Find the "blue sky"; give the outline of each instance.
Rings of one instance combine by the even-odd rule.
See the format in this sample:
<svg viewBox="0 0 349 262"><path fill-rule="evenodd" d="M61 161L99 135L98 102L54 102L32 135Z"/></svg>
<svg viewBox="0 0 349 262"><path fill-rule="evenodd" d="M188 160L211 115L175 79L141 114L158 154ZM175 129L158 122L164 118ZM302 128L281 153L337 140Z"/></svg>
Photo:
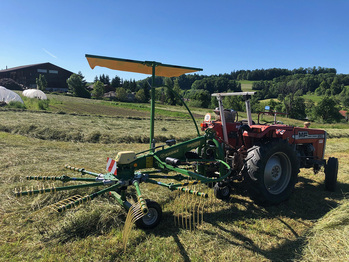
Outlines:
<svg viewBox="0 0 349 262"><path fill-rule="evenodd" d="M76 73L81 70L87 81L92 81L96 75L107 74L112 78L116 75L124 79L144 79L147 75L123 72L97 67L93 70L88 65L85 54L106 56L144 61L148 60L177 65L204 68L203 74L207 75L225 73L242 69L293 68L319 66L336 68L338 73L349 74L349 0L294 0L290 1L276 0L230 0L201 1L131 0L124 1L100 0L96 1L82 0L38 1L32 0L1 0L0 5L1 14L0 33L0 69L9 68L24 65L49 62Z"/></svg>

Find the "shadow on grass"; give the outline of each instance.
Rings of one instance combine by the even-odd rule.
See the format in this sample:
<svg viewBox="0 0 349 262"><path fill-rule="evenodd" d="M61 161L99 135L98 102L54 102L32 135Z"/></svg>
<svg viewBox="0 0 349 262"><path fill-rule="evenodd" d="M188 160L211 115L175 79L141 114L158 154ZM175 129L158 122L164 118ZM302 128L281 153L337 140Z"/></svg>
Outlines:
<svg viewBox="0 0 349 262"><path fill-rule="evenodd" d="M224 242L228 245L240 247L244 250L253 252L269 260L274 261L296 260L301 258L301 252L306 240L303 233L299 233L301 230L294 225L294 223L289 223L289 219L296 221L296 224L303 224L302 228L310 227L313 221L318 219L337 206L339 200L343 199L343 192L349 192L349 184L338 183L337 192L331 192L325 191L324 185L315 183L310 179L301 176L294 192L289 201L280 204L276 206L266 207L259 206L246 197L244 190L237 188L234 193L228 201L219 203L218 211L213 210L204 214L204 221L212 226L212 229L197 229L207 235L211 236ZM182 229L174 225L174 214L170 211L165 211L160 225L153 230L145 231L146 234L132 239L127 252L132 252L132 250L143 242L147 240L150 235L166 238L172 238L177 247L182 261L191 261L190 256L182 241L179 236ZM258 220L267 220L270 219L270 223L275 223L271 220L276 220L282 224L283 233L276 230L272 230L260 228L257 230L253 227L258 227ZM260 242L259 237L254 237L255 234L263 235L275 243L271 246ZM101 232L84 227L82 238L95 234L99 234ZM118 259L123 252L119 246L111 255L112 259ZM167 204L174 200L172 197L168 197L162 204ZM77 237L76 232L70 232L75 237Z"/></svg>
<svg viewBox="0 0 349 262"><path fill-rule="evenodd" d="M214 230L203 229L204 234L215 236L214 238L222 240L228 244L240 247L258 254L271 261L281 261L301 259L302 249L306 243L306 239L304 235L304 230L311 226L314 221L319 219L332 209L338 206L338 202L344 198L344 194L349 191L349 184L338 183L337 190L333 192L326 191L323 184L317 184L311 179L300 177L293 194L289 200L276 206L264 207L258 206L247 198L241 198L245 193L240 189L236 190L230 199L226 202L226 206L217 211L205 213L204 222L212 225ZM171 212L164 213L163 222L154 230L146 233L164 237L172 237L176 244L182 257L183 261L191 261L188 253L178 236L180 229L173 225L173 215ZM257 226L255 221L264 219L275 219L284 226L284 233L273 230L259 228L254 232L243 224L245 223ZM265 246L250 236L253 234L263 234L269 238L274 238L274 243L282 242L282 244L276 244L272 247L265 245ZM296 224L301 224L300 228L289 222L289 219L296 221ZM239 209L238 205L243 206L244 210ZM229 228L223 225L230 224ZM302 231L302 234L296 233Z"/></svg>

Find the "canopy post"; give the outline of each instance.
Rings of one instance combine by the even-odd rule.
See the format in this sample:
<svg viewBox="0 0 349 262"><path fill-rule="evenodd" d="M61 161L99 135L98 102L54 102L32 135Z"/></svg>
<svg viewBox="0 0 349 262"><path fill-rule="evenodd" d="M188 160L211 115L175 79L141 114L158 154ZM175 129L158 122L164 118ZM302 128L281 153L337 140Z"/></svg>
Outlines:
<svg viewBox="0 0 349 262"><path fill-rule="evenodd" d="M155 71L156 63L153 63L152 66L152 76L151 95L151 109L150 128L150 147L151 151L154 151L155 146L154 133L154 127L155 109Z"/></svg>

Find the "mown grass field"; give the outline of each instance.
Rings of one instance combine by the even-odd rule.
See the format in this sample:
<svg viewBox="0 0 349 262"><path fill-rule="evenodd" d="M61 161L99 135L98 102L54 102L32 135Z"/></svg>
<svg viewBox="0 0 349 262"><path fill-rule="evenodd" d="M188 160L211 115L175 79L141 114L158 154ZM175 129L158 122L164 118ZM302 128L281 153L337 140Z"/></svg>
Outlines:
<svg viewBox="0 0 349 262"><path fill-rule="evenodd" d="M289 201L273 207L257 206L242 189L236 189L228 201L213 199L211 190L204 186L198 189L209 192L211 198L205 204L204 222L195 231L174 225L177 193L149 184L141 184L142 193L146 197L158 202L163 207L163 219L159 226L152 231L133 230L128 241L126 253L123 249L122 234L126 213L114 200L105 196L99 197L81 207L59 214L40 211L44 207L73 195L91 193L96 189L70 191L31 197L14 198L13 193L15 188L36 187L37 183L24 180L26 175L59 176L70 173L62 167L67 164L98 172L104 172L107 157L114 157L118 151L132 150L138 152L148 148L149 124L149 115L147 111L109 103L90 100L77 100L73 98L56 96L48 113L21 111L0 111L0 203L0 253L0 261L211 261L323 261L345 261L349 259L348 221L349 159L349 138L346 124L313 126L324 128L331 134L338 134L327 141L326 159L331 156L339 158L338 189L334 192L325 192L323 182L324 178L323 169L315 176L311 170L301 170L294 194ZM186 117L172 115L166 111L184 113L180 108L163 107L162 115L155 122L157 141L173 137L179 140L195 137L195 127ZM195 109L198 123L207 110ZM302 125L301 121L282 120L294 125ZM193 201L189 197L184 201ZM76 103L69 108L69 103ZM62 185L56 181L55 186Z"/></svg>

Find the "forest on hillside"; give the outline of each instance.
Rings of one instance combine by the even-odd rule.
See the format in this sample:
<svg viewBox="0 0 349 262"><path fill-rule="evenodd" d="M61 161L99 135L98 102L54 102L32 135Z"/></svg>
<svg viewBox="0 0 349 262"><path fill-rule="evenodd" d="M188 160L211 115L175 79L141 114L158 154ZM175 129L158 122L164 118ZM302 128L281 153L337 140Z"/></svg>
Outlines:
<svg viewBox="0 0 349 262"><path fill-rule="evenodd" d="M222 92L241 92L241 81L246 80L252 82L252 90L256 92L252 99L252 112L262 111L267 104L272 110L285 113L290 117L298 119L319 119L325 122L333 122L340 121L341 117L338 112L349 107L349 74L338 74L335 68L316 67L308 68L300 68L291 70L278 68L234 71L229 74L209 75L189 74L171 78L155 77L156 95L156 100L161 103L173 105L180 105L181 101L174 95L173 90L185 99L190 106L208 108L213 108L217 106L217 100L211 97L211 93ZM111 79L108 75L95 76L91 97L102 98L107 91L116 93L111 99L119 101L129 101L129 94L134 94L133 102L148 102L150 97L150 90L151 76L140 81L130 80L124 80L117 76ZM225 107L240 111L244 111L244 104L240 97L226 97L224 101ZM68 78L68 84L72 94L79 96L75 86L69 83ZM320 101L315 103L312 99L307 99L305 95L318 96ZM79 73L78 77L83 81L84 77ZM83 89L87 82L82 82ZM326 115L323 111L330 112Z"/></svg>

